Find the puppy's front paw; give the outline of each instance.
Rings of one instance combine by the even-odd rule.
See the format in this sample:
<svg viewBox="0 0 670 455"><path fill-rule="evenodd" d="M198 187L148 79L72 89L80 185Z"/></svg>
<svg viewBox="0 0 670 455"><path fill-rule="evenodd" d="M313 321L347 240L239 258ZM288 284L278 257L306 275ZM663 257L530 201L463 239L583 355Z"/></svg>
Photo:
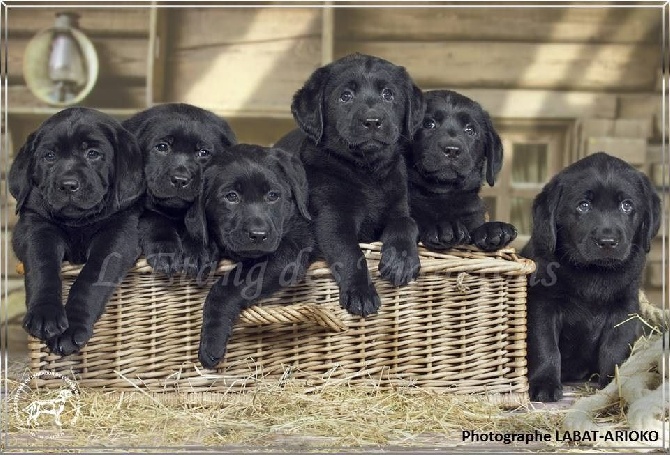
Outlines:
<svg viewBox="0 0 670 455"><path fill-rule="evenodd" d="M495 251L507 245L517 237L517 229L511 224L503 222L487 222L475 229L471 235L473 244L483 251Z"/></svg>
<svg viewBox="0 0 670 455"><path fill-rule="evenodd" d="M386 243L382 246L381 257L378 268L382 277L391 282L395 287L404 285L417 278L420 268L420 262L416 245L412 243L396 244L390 244Z"/></svg>
<svg viewBox="0 0 670 455"><path fill-rule="evenodd" d="M30 335L43 341L62 334L68 327L68 321L64 307L61 302L55 301L47 303L31 303L23 320L23 327Z"/></svg>
<svg viewBox="0 0 670 455"><path fill-rule="evenodd" d="M529 385L529 395L531 401L550 402L555 402L560 400L563 395L562 386L560 382L552 379L547 380L541 380L531 381Z"/></svg>
<svg viewBox="0 0 670 455"><path fill-rule="evenodd" d="M200 343L198 353L198 358L203 367L210 369L216 368L225 355L229 335L223 335L214 337L210 336L203 336Z"/></svg>
<svg viewBox="0 0 670 455"><path fill-rule="evenodd" d="M346 289L340 288L340 306L352 314L365 317L371 314L377 313L381 305L381 301L372 283L367 285L351 286Z"/></svg>
<svg viewBox="0 0 670 455"><path fill-rule="evenodd" d="M207 278L216 268L218 264L219 255L218 250L214 244L210 245L196 245L184 244L183 259L183 264L182 271L190 278L197 279L198 283L203 283Z"/></svg>
<svg viewBox="0 0 670 455"><path fill-rule="evenodd" d="M181 271L183 261L181 249L181 245L177 242L171 241L163 241L161 242L147 242L144 248L144 253L147 261L154 271L170 276Z"/></svg>
<svg viewBox="0 0 670 455"><path fill-rule="evenodd" d="M71 324L66 331L58 336L49 339L46 343L50 350L57 355L66 356L78 352L83 348L93 335L93 329L84 325L75 325Z"/></svg>
<svg viewBox="0 0 670 455"><path fill-rule="evenodd" d="M428 248L434 250L445 250L461 244L467 244L470 240L470 236L468 230L459 220L453 222L447 221L440 222L429 226L425 226L420 229L420 241Z"/></svg>

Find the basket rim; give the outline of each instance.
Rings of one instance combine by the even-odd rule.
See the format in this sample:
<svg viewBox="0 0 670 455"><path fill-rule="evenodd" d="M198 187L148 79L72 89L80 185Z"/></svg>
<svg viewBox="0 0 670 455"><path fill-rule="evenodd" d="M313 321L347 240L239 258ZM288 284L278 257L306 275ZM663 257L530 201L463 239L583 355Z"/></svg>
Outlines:
<svg viewBox="0 0 670 455"><path fill-rule="evenodd" d="M510 247L491 252L486 252L470 245L461 245L443 252L431 251L419 243L418 247L422 270L451 272L492 273L508 275L528 275L535 271L536 265L532 260L519 256L515 248ZM323 275L331 273L327 263L322 258L310 264L307 274L312 276ZM153 270L144 257L140 257L129 271L144 274L152 274ZM366 256L381 254L382 242L358 244ZM61 274L79 274L84 264L72 264L66 261L62 265ZM216 272L217 275L230 271L235 267L236 263L228 259L224 259L219 262Z"/></svg>

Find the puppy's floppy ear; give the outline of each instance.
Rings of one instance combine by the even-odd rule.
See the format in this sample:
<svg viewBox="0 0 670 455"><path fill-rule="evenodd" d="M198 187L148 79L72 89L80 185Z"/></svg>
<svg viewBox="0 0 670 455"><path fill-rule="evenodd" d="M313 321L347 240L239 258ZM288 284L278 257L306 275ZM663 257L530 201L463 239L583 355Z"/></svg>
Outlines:
<svg viewBox="0 0 670 455"><path fill-rule="evenodd" d="M209 240L206 218L205 209L206 194L204 188L202 188L196 199L186 213L184 220L186 230L190 236L200 242L203 246L208 244ZM203 176L203 187L205 178Z"/></svg>
<svg viewBox="0 0 670 455"><path fill-rule="evenodd" d="M485 126L486 130L484 133L484 141L486 161L486 181L490 186L494 186L496 176L502 167L503 161L503 146L500 138L492 123L492 122L488 113L484 112Z"/></svg>
<svg viewBox="0 0 670 455"><path fill-rule="evenodd" d="M405 108L406 120L405 122L406 134L408 138L412 138L415 132L421 127L426 109L426 102L424 98L423 93L412 81L405 68L402 68L403 76L407 79L406 90L406 94L407 100Z"/></svg>
<svg viewBox="0 0 670 455"><path fill-rule="evenodd" d="M28 137L18 152L10 168L8 177L9 181L9 192L17 201L16 213L20 211L29 195L32 188L32 178L34 157L37 132L33 132Z"/></svg>
<svg viewBox="0 0 670 455"><path fill-rule="evenodd" d="M557 178L553 178L543 189L539 195L534 199L532 210L532 231L531 235L533 242L538 248L553 254L555 252L557 239L556 226L556 213L560 201L562 190L562 186Z"/></svg>
<svg viewBox="0 0 670 455"><path fill-rule="evenodd" d="M279 148L271 148L270 155L282 174L290 185L293 196L299 211L304 218L311 220L311 216L308 209L308 184L304 168L298 157L291 153Z"/></svg>
<svg viewBox="0 0 670 455"><path fill-rule="evenodd" d="M659 230L661 222L661 201L659 196L648 177L643 173L639 171L644 200L648 202L644 209L643 218L639 231L642 247L647 254L650 251L652 239L655 237Z"/></svg>
<svg viewBox="0 0 670 455"><path fill-rule="evenodd" d="M323 134L324 125L323 108L325 89L330 73L332 63L314 71L302 87L294 94L291 106L291 111L300 128L317 144L319 143Z"/></svg>
<svg viewBox="0 0 670 455"><path fill-rule="evenodd" d="M224 120L220 118L219 127L220 137L222 145L228 147L237 144L237 139L235 134L229 124Z"/></svg>
<svg viewBox="0 0 670 455"><path fill-rule="evenodd" d="M116 209L126 208L145 193L144 165L143 155L134 136L125 128L118 126L115 132L114 184L113 186Z"/></svg>
<svg viewBox="0 0 670 455"><path fill-rule="evenodd" d="M131 134L135 137L141 152L142 152L147 148L147 144L142 144L142 139L148 137L149 130L152 124L153 117L149 112L149 110L145 110L123 121L122 126Z"/></svg>

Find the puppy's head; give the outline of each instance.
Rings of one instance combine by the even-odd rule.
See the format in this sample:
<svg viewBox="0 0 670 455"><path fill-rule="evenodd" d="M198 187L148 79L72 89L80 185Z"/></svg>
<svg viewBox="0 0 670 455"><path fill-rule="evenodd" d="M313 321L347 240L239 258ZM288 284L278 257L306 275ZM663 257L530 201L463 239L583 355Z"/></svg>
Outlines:
<svg viewBox="0 0 670 455"><path fill-rule="evenodd" d="M172 103L155 106L146 110L125 121L124 125L136 136L141 149L145 157L145 169L148 191L153 200L162 205L177 208L188 206L195 200L202 188L202 172L214 156L224 153L236 140L234 133L226 122L211 112L191 105L180 103Z"/></svg>
<svg viewBox="0 0 670 455"><path fill-rule="evenodd" d="M307 182L303 167L295 156L278 148L266 148L254 145L239 144L231 148L231 157L224 160L219 160L207 169L204 194L200 201L192 207L186 217L187 229L197 237L202 237L208 229L219 245L241 257L260 257L275 251L294 216L300 216L309 219L307 208Z"/></svg>
<svg viewBox="0 0 670 455"><path fill-rule="evenodd" d="M484 177L484 167L486 167L486 182L493 187L495 178L502 166L503 150L500 138L494 128L487 112L476 102L456 92L447 90L436 90L424 92L427 106L422 125L415 135L412 150L412 161L416 169L426 180L438 183L454 185L460 187L473 184L480 185Z"/></svg>
<svg viewBox="0 0 670 455"><path fill-rule="evenodd" d="M656 235L660 226L660 199L646 175L636 170L624 161L600 152L589 156L567 167L552 179L534 201L533 210L533 243L543 249L578 266L617 267L626 262L632 253L649 251L652 238Z"/></svg>
<svg viewBox="0 0 670 455"><path fill-rule="evenodd" d="M359 54L352 54L318 69L313 73L302 88L296 92L291 107L293 115L301 129L317 144L323 144L326 148L339 154L345 159L369 166L382 158L386 151L396 151L394 145L402 139L409 140L420 124L425 106L422 93L414 83L404 68L377 57Z"/></svg>
<svg viewBox="0 0 670 455"><path fill-rule="evenodd" d="M142 168L142 157L134 137L113 118L96 110L85 108L68 108L50 117L34 132L30 134L26 142L19 151L10 169L9 180L10 193L17 199L17 211L21 210L30 200L31 193L36 192L42 199L49 213L58 218L78 220L124 208L136 201L145 190Z"/></svg>

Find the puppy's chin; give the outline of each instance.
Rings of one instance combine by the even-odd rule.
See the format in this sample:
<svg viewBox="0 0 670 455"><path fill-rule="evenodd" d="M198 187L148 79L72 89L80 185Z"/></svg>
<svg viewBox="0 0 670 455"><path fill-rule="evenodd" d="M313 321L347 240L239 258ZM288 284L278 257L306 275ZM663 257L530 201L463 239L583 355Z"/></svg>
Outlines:
<svg viewBox="0 0 670 455"><path fill-rule="evenodd" d="M419 166L418 169L421 174L427 181L440 184L445 184L458 187L463 185L468 174L462 174L452 167L443 167L436 169L429 169Z"/></svg>
<svg viewBox="0 0 670 455"><path fill-rule="evenodd" d="M618 269L625 265L630 257L631 249L630 245L621 245L610 250L601 248L594 244L590 246L588 241L583 241L568 255L572 263L578 267L589 268L612 269Z"/></svg>
<svg viewBox="0 0 670 455"><path fill-rule="evenodd" d="M251 259L257 259L275 252L278 246L279 242L269 241L271 242L265 242L261 245L239 241L231 236L228 235L223 237L223 246L229 251L240 258Z"/></svg>
<svg viewBox="0 0 670 455"><path fill-rule="evenodd" d="M59 203L54 204L49 203L51 213L60 218L69 219L80 219L95 214L100 211L95 209L98 207L102 208L102 198L99 201L95 202L78 203L73 201L66 202L65 204Z"/></svg>
<svg viewBox="0 0 670 455"><path fill-rule="evenodd" d="M199 193L200 183L196 181L192 182L187 188L176 188L169 183L169 177L165 176L163 181L159 180L147 180L147 190L152 197L158 200L179 200L191 203L196 199Z"/></svg>

